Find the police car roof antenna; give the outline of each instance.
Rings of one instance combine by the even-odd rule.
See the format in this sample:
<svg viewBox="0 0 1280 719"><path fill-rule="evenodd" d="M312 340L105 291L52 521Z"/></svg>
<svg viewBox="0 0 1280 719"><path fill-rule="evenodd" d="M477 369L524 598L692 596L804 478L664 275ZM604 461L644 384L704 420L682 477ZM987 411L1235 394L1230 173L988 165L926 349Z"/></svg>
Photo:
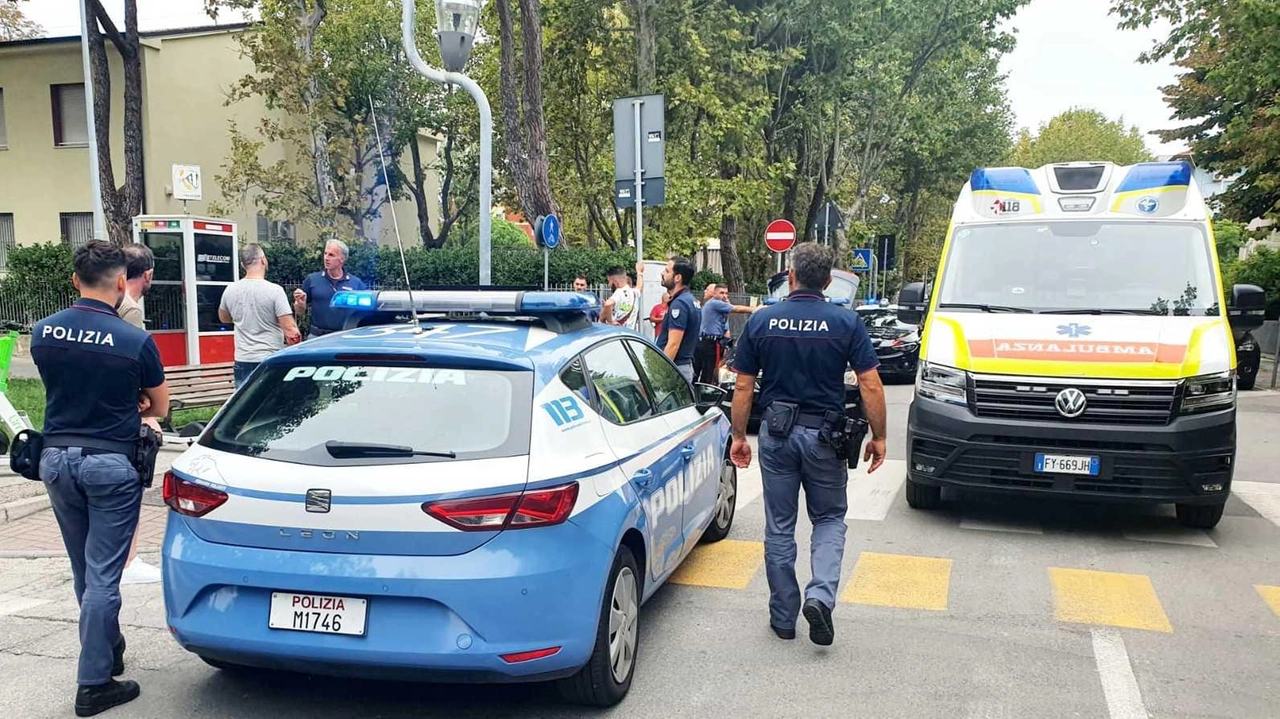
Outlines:
<svg viewBox="0 0 1280 719"><path fill-rule="evenodd" d="M383 179L387 186L388 198L387 204L391 209L392 219L409 298L410 312L410 323L415 329L415 333L422 333L422 328L419 320L408 271L406 257L395 211L393 198L391 198L390 178L387 166L384 149L380 136L376 114L371 94L368 99L378 152L383 171Z"/></svg>

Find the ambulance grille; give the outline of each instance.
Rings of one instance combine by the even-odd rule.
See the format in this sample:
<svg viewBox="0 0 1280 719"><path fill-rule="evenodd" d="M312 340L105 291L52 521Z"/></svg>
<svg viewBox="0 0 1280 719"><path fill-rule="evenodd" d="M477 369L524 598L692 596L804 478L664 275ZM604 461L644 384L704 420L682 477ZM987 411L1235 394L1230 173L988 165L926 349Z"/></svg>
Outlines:
<svg viewBox="0 0 1280 719"><path fill-rule="evenodd" d="M1178 382L1129 382L1077 381L1052 378L1010 378L977 375L969 388L969 406L978 417L1049 421L1078 424L1167 425L1172 420L1177 402ZM1085 410L1079 417L1066 418L1058 410L1055 404L1058 393L1068 388L1074 388L1083 392L1086 402Z"/></svg>

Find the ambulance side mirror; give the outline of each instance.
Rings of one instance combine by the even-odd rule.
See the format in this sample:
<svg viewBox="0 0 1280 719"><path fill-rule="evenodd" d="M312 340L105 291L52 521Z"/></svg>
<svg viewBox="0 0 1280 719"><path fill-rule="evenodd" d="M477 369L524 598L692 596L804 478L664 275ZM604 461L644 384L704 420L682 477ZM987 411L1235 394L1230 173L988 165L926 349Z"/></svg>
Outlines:
<svg viewBox="0 0 1280 719"><path fill-rule="evenodd" d="M900 322L912 325L921 325L927 312L928 300L928 286L922 282L905 284L899 292L897 316Z"/></svg>
<svg viewBox="0 0 1280 719"><path fill-rule="evenodd" d="M1265 292L1259 286L1244 284L1233 285L1231 299L1228 305L1228 317L1231 328L1234 332L1243 332L1257 329L1264 324L1266 300Z"/></svg>

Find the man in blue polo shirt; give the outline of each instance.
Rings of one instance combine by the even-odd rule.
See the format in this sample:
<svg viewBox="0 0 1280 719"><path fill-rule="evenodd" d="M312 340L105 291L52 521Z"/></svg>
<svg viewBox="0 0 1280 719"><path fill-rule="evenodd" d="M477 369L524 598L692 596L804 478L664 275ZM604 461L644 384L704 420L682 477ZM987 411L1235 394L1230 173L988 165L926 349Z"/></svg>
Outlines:
<svg viewBox="0 0 1280 719"><path fill-rule="evenodd" d="M294 291L294 311L299 316L304 315L309 304L312 312L310 329L306 339L311 339L343 329L351 310L330 307L330 301L337 292L347 290L363 290L367 287L362 280L346 272L345 264L350 254L346 244L338 240L330 240L326 242L323 259L325 270L312 273L305 278L302 287Z"/></svg>
<svg viewBox="0 0 1280 719"><path fill-rule="evenodd" d="M677 257L669 261L662 275L662 284L668 290L670 297L667 310L656 343L675 364L681 375L692 384L694 375L693 364L694 355L699 336L701 320L700 311L696 306L690 288L696 270L689 259Z"/></svg>
<svg viewBox="0 0 1280 719"><path fill-rule="evenodd" d="M125 643L118 622L121 600L119 585L139 516L143 487L132 460L141 430L140 404L148 404L147 416L164 416L170 399L158 350L151 335L121 319L117 312L126 291L126 256L120 247L95 240L75 252L73 282L82 295L74 305L35 324L30 351L46 390L44 445L39 468L71 562L75 595L80 606L79 629L81 648L75 709L78 716L89 716L132 700L140 694L138 683L112 679L124 672Z"/></svg>

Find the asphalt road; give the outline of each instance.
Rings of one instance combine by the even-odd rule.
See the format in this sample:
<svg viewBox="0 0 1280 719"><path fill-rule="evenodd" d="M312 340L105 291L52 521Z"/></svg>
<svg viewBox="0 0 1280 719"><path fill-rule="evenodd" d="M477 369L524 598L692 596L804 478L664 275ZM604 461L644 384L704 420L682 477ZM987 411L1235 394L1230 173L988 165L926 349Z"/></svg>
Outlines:
<svg viewBox="0 0 1280 719"><path fill-rule="evenodd" d="M730 540L700 549L642 611L638 671L630 696L615 709L599 713L564 705L544 686L491 687L394 684L258 672L239 675L215 671L177 647L164 628L159 586L125 587L122 617L130 643L128 675L143 683L143 697L105 717L450 717L794 717L1276 717L1280 712L1280 489L1274 468L1280 464L1280 392L1242 394L1237 491L1219 528L1206 532L1179 529L1169 507L1150 511L952 498L940 512L909 510L901 494L903 439L910 386L890 387L891 463L871 477L855 471L835 647L817 648L802 635L794 642L777 641L767 629L767 589L760 556L764 525L758 473L742 473L742 505ZM78 636L65 560L0 560L0 717L70 717ZM799 574L806 581L808 524L801 518Z"/></svg>

